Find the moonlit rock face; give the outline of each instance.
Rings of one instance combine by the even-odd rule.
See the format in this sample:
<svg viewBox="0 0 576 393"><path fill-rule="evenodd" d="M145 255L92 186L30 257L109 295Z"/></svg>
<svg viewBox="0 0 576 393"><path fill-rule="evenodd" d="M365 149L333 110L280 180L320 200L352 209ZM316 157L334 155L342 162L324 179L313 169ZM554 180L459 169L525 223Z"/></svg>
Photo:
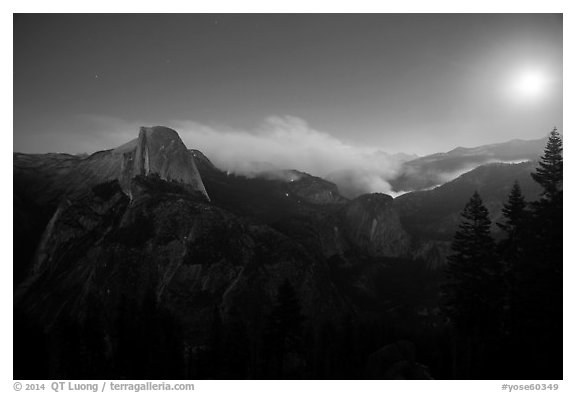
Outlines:
<svg viewBox="0 0 576 393"><path fill-rule="evenodd" d="M180 138L177 132L169 128L157 126L155 127L141 127L138 137L114 149L97 152L85 158L75 156L55 157L48 161L49 156L40 162L33 165L37 168L30 168L37 172L41 169L52 168L51 172L58 174L57 178L48 185L52 190L49 194L49 198L57 198L58 195L65 194L75 195L102 183L118 180L123 191L132 197L132 180L138 176L145 176L156 175L162 180L180 183L193 192L199 192L210 202L209 197L195 163L193 153L188 150ZM15 166L25 168L28 158L24 155Z"/></svg>
<svg viewBox="0 0 576 393"><path fill-rule="evenodd" d="M209 199L199 173L194 162L193 155L186 147L175 130L165 127L158 126L154 127L141 127L136 146L134 152L125 153L124 168L123 173L132 177L140 175L145 177L156 173L162 180L173 181L189 185L195 190L199 191Z"/></svg>

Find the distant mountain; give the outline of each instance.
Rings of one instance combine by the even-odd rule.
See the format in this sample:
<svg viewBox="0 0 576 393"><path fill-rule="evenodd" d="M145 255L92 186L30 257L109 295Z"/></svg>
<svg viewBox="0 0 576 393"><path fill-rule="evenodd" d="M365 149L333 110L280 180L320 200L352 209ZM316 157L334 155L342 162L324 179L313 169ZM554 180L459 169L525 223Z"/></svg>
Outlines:
<svg viewBox="0 0 576 393"><path fill-rule="evenodd" d="M395 205L399 212L402 223L408 232L414 237L429 240L438 240L451 241L460 221L460 213L474 192L478 191L490 213L490 217L494 222L501 219L501 209L508 196L514 182L518 181L523 193L528 201L537 199L541 190L540 186L532 180L530 173L534 171L537 164L533 161L516 164L493 163L480 166L464 174L453 180L431 190L411 192L400 196L395 199Z"/></svg>
<svg viewBox="0 0 576 393"><path fill-rule="evenodd" d="M402 167L399 175L390 181L395 191L408 191L421 190L440 185L456 178L460 175L484 164L497 162L514 163L537 160L542 154L548 137L536 140L513 140L508 142L481 146L472 148L459 147L448 152L429 155L405 162Z"/></svg>

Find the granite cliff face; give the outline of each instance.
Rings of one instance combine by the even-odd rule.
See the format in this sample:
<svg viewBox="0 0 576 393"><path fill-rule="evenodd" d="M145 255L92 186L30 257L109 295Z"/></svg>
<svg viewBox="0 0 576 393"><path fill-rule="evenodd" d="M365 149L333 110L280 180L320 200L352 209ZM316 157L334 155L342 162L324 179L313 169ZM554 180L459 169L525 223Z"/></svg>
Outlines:
<svg viewBox="0 0 576 393"><path fill-rule="evenodd" d="M37 204L55 206L64 197L73 198L89 190L96 185L117 179L125 193L130 194L131 180L137 176L157 176L164 180L184 184L189 191L199 193L209 200L201 178L196 167L192 153L187 149L176 132L166 127L141 127L138 138L114 149L97 152L87 157L76 156L65 154L36 154L32 155L15 153L13 158L15 185L19 194Z"/></svg>
<svg viewBox="0 0 576 393"><path fill-rule="evenodd" d="M366 251L368 255L382 257L398 257L410 255L410 237L403 228L393 202L393 198L387 195L374 193L361 196L347 204L343 211L344 225L344 230L347 236L356 247Z"/></svg>
<svg viewBox="0 0 576 393"><path fill-rule="evenodd" d="M203 194L209 201L209 198L195 164L193 155L186 147L174 130L164 127L141 127L139 135L134 149L116 149L117 154L122 153L123 157L121 170L122 174L121 179L122 184L129 184L131 179L139 175L142 176L157 175L163 180L181 183Z"/></svg>
<svg viewBox="0 0 576 393"><path fill-rule="evenodd" d="M117 180L125 195L132 196L132 180L138 176L151 176L182 185L189 193L201 195L205 200L210 200L194 162L193 154L188 150L175 131L165 127L142 127L138 138L131 141L117 148L98 152L88 156L79 156L59 153L37 154L14 153L13 162L15 211L14 230L17 235L14 243L16 258L20 262L15 265L14 279L17 284L22 281L31 267L43 232L55 214L60 210L60 206L90 193L92 188L100 184Z"/></svg>
<svg viewBox="0 0 576 393"><path fill-rule="evenodd" d="M331 204L345 204L348 200L348 199L340 195L336 184L300 171L290 170L292 171L287 171L290 177L288 185L289 192L297 196L310 203L322 205Z"/></svg>
<svg viewBox="0 0 576 393"><path fill-rule="evenodd" d="M160 308L166 308L186 329L186 336L190 345L202 345L208 337L214 310L218 309L222 319L227 320L239 314L244 315L248 329L259 329L273 304L279 286L287 279L293 284L299 296L304 314L311 320L329 315L334 317L350 309L329 283L327 266L294 240L268 226L247 221L213 205L190 193L179 183L167 183L155 177L136 176L132 181L132 199L125 195L117 180L100 184L81 197L61 205L47 227L40 244L32 273L15 294L19 311L29 313L47 326L53 326L62 318L80 319L89 302L97 298L107 319L115 319L124 302L139 303L148 296L153 296Z"/></svg>

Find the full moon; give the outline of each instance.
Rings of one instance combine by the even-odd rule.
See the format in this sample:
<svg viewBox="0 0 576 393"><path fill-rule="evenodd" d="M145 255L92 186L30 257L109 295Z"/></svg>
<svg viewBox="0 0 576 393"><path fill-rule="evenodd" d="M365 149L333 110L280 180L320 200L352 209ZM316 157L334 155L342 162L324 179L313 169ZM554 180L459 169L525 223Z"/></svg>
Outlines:
<svg viewBox="0 0 576 393"><path fill-rule="evenodd" d="M522 98L532 99L540 97L545 93L548 83L548 79L544 72L537 70L527 69L520 72L515 76L513 84L513 89L516 95Z"/></svg>

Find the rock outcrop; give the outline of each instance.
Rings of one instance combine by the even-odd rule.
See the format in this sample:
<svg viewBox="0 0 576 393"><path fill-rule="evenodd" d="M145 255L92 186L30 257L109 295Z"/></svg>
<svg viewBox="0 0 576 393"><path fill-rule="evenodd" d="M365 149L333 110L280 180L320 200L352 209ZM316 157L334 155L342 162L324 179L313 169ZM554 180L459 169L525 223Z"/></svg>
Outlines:
<svg viewBox="0 0 576 393"><path fill-rule="evenodd" d="M202 194L209 200L208 196L197 168L194 161L193 153L189 151L181 140L176 131L166 127L155 126L157 127L141 127L138 139L134 147L130 149L134 144L130 144L114 151L115 154L122 154L123 158L121 169L121 182L125 188L130 184L131 179L137 176L144 176L157 175L163 180L181 183Z"/></svg>
<svg viewBox="0 0 576 393"><path fill-rule="evenodd" d="M347 310L336 291L329 284L327 269L323 262L292 239L268 226L253 223L190 195L181 184L164 182L163 187L174 187L159 191L158 178L137 177L132 180L133 200L129 200L116 180L96 186L89 193L61 205L43 235L32 274L15 294L15 302L20 310L28 312L49 327L65 316L76 320L82 318L81 310L85 310L90 299L98 298L105 305L103 309L113 319L125 300L140 302L152 293L160 306L168 309L185 326L192 342L201 345L209 334L210 319L216 306L224 319L239 313L245 317L249 330L260 325L274 303L278 287L286 280L290 281L298 292L303 312L311 321L326 315L334 316Z"/></svg>
<svg viewBox="0 0 576 393"><path fill-rule="evenodd" d="M14 153L13 158L15 213L14 230L18 235L15 239L15 259L19 261L14 278L16 283L21 282L31 269L41 250L35 251L48 224L61 205L91 193L92 188L104 183L117 180L124 194L133 197L133 179L137 177L154 177L178 185L191 195L197 195L198 199L210 201L201 177L194 161L194 153L188 150L175 130L164 127L142 127L137 138L117 148L98 152L88 156L65 154L61 153L33 154Z"/></svg>
<svg viewBox="0 0 576 393"><path fill-rule="evenodd" d="M393 198L385 194L374 193L361 196L348 203L343 211L344 230L348 239L357 247L363 250L372 256L383 257L396 257L409 255L409 237L402 227L399 216L393 204Z"/></svg>
<svg viewBox="0 0 576 393"><path fill-rule="evenodd" d="M288 177L288 189L290 193L299 197L309 203L321 205L328 204L345 204L348 200L340 195L336 184L315 176L302 172L294 170L289 171L285 171Z"/></svg>
<svg viewBox="0 0 576 393"><path fill-rule="evenodd" d="M96 185L117 179L126 194L131 195L130 185L133 178L139 176L158 176L160 179L184 185L189 191L198 193L208 200L209 198L195 163L193 153L189 151L175 131L166 127L156 126L154 127L141 127L138 138L114 149L97 152L86 157L63 154L14 154L14 170L15 184L20 195L40 205L51 205L54 210L64 196L72 198L86 192Z"/></svg>

